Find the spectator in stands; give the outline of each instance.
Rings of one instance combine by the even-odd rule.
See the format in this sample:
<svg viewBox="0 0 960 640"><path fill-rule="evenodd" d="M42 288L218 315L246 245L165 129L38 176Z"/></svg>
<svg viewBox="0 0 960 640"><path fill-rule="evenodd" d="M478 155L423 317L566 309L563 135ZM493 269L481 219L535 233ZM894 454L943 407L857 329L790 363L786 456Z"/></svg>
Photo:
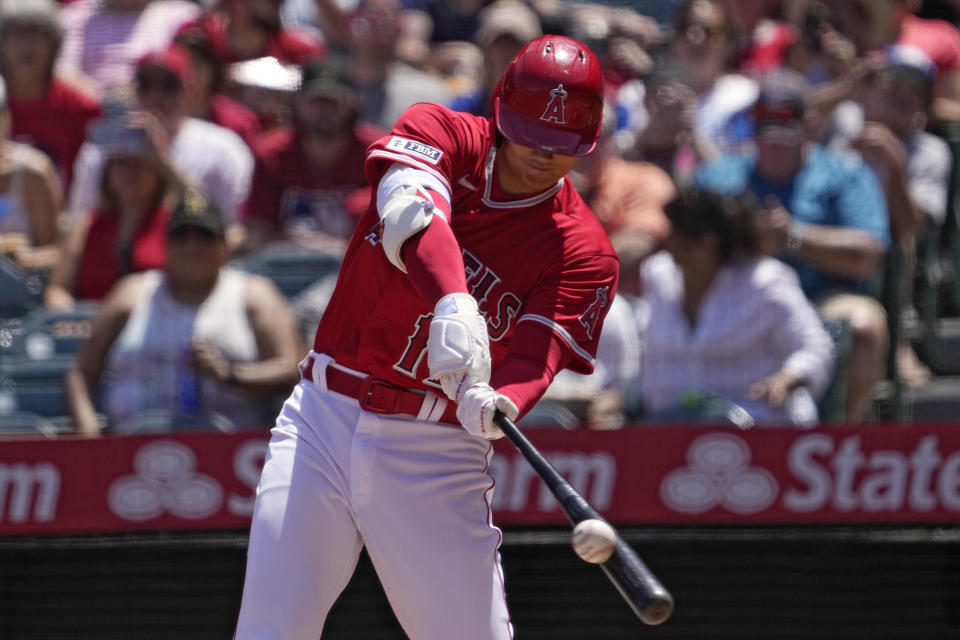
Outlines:
<svg viewBox="0 0 960 640"><path fill-rule="evenodd" d="M360 120L388 129L405 109L417 102L431 102L446 105L451 102L451 91L442 78L423 71L399 59L396 52L400 33L402 7L399 0L362 0L354 11L330 15L325 20L337 20L330 23L328 32L338 34L343 41L342 47L349 60L349 74L357 85L361 96Z"/></svg>
<svg viewBox="0 0 960 640"><path fill-rule="evenodd" d="M275 407L263 401L267 394L290 388L299 377L297 363L300 346L293 316L277 288L267 279L228 268L224 221L214 203L198 192L189 190L174 210L167 226L168 247L166 268L131 275L118 282L103 303L88 338L65 382L69 407L81 434L93 436L100 433L93 393L103 381L102 406L110 426L118 432L141 412L160 409L187 418L200 412L224 416L238 428L265 428Z"/></svg>
<svg viewBox="0 0 960 640"><path fill-rule="evenodd" d="M187 116L207 121L236 132L252 150L261 131L261 125L256 113L245 105L224 94L227 83L227 70L206 33L198 29L188 29L177 36L175 42L189 52L192 63L192 81L189 86Z"/></svg>
<svg viewBox="0 0 960 640"><path fill-rule="evenodd" d="M0 80L0 255L8 256L23 268L48 270L58 261L57 233L62 197L59 181L52 163L44 154L29 146L9 141L10 113L7 107L5 84Z"/></svg>
<svg viewBox="0 0 960 640"><path fill-rule="evenodd" d="M782 66L788 52L796 37L795 30L784 18L783 0L722 0L723 7L729 14L736 29L735 67L744 73L752 76L765 74Z"/></svg>
<svg viewBox="0 0 960 640"><path fill-rule="evenodd" d="M133 80L138 61L147 54L165 49L172 41L178 30L186 24L199 18L202 12L201 6L188 0L77 0L61 9L61 20L64 30L64 39L57 63L58 72L73 78L86 81L101 97L120 91L126 91Z"/></svg>
<svg viewBox="0 0 960 640"><path fill-rule="evenodd" d="M713 152L713 146L696 133L694 127L697 109L697 97L691 77L683 68L668 59L659 61L648 77L644 78L643 114L637 121L644 123L638 134L627 129L617 132L617 146L626 159L649 162L661 168L676 182L681 184L689 182L695 170L699 157L705 157Z"/></svg>
<svg viewBox="0 0 960 640"><path fill-rule="evenodd" d="M933 114L939 119L960 122L960 34L954 25L940 20L926 20L913 15L921 3L917 0L834 0L822 5L826 18L835 29L853 42L859 57L849 73L836 79L836 86L829 96L832 100L831 105L852 97L859 86L856 81L863 77L862 68L872 61L883 62L882 50L892 45L909 46L921 51L933 62L935 69Z"/></svg>
<svg viewBox="0 0 960 640"><path fill-rule="evenodd" d="M617 153L613 137L616 117L612 104L608 100L605 104L600 137L592 154L581 159L575 168L568 176L606 230L620 258L621 272L618 291L636 296L640 262L660 248L669 234L669 223L663 211L663 206L673 198L675 191L673 183L668 174L652 163L623 160Z"/></svg>
<svg viewBox="0 0 960 640"><path fill-rule="evenodd" d="M753 79L729 71L735 46L735 32L731 19L719 0L687 0L678 9L674 19L674 33L670 48L673 58L689 74L698 98L694 127L699 143L693 147L698 153L698 161L710 160L719 153L743 150L752 133L748 125L747 110L757 98L757 84Z"/></svg>
<svg viewBox="0 0 960 640"><path fill-rule="evenodd" d="M804 291L827 319L849 322L853 343L850 359L845 417L849 422L865 419L874 387L882 375L888 335L886 318L883 307L869 295L890 242L888 218L883 192L869 168L857 158L837 153L810 142L805 128L806 102L810 92L809 84L797 72L781 70L764 77L753 113L756 136L756 154L729 154L700 169L696 180L701 186L732 195L750 190L765 207L759 225L765 252L783 258L796 268Z"/></svg>
<svg viewBox="0 0 960 640"><path fill-rule="evenodd" d="M156 144L168 154L171 162L185 183L205 191L223 211L231 228L228 239L232 248L242 242L242 230L239 224L240 208L247 198L253 164L252 152L234 132L210 123L187 116L187 88L193 81L189 54L180 45L173 45L164 51L146 56L139 61L135 80L137 109L150 113L161 126L148 129L157 135ZM96 206L98 189L102 173L103 159L96 145L87 143L81 148L75 168L75 181L69 197L68 214L73 222Z"/></svg>
<svg viewBox="0 0 960 640"><path fill-rule="evenodd" d="M949 177L952 161L950 150L943 140L925 131L932 101L932 66L922 53L909 49L905 56L899 46L889 49L888 65L872 75L860 110L837 119L838 127L832 144L859 152L876 174L885 191L892 235L900 250L897 280L887 285L897 287L898 301L905 319L917 314L913 308L913 284L916 271L917 241L929 232L936 234L946 217ZM916 355L902 331L896 361L900 379L909 384L922 384L930 378L930 372Z"/></svg>
<svg viewBox="0 0 960 640"><path fill-rule="evenodd" d="M292 101L293 125L266 132L257 146L257 155L250 198L245 209L244 222L247 227L250 249L267 242L286 241L338 253L342 252L356 222L347 205L350 194L368 186L362 162L367 146L386 133L379 128L359 122L359 92L347 72L346 62L333 53L325 59L308 62L303 71L301 86ZM356 214L363 211L355 206Z"/></svg>
<svg viewBox="0 0 960 640"><path fill-rule="evenodd" d="M11 140L29 144L44 152L51 160L61 180L62 189L66 191L70 185L74 160L85 138L88 123L102 114L98 100L68 84L54 75L53 66L61 44L63 33L59 22L57 5L51 0L21 0L0 4L0 71L6 83L11 120Z"/></svg>
<svg viewBox="0 0 960 640"><path fill-rule="evenodd" d="M233 63L265 57L274 57L281 63L303 65L307 60L325 55L325 47L314 31L298 27L290 27L283 25L281 17L281 3L277 0L231 0L220 4L219 9L205 15L194 23L186 26L184 31L200 30L212 43L222 64L228 65Z"/></svg>
<svg viewBox="0 0 960 640"><path fill-rule="evenodd" d="M650 421L673 416L703 417L689 412L690 396L724 399L746 411L739 423L812 425L817 422L816 398L826 389L833 372L832 341L801 289L794 271L782 263L762 254L762 236L756 218L762 214L751 196L732 198L696 188L683 191L665 207L672 229L666 251L651 257L642 267L643 298L649 306L649 320L644 331L640 389L643 405Z"/></svg>
<svg viewBox="0 0 960 640"><path fill-rule="evenodd" d="M53 309L71 309L77 300L101 300L119 279L131 273L162 268L166 261L166 226L169 215L182 190L182 184L163 153L154 147L149 133L135 120L144 114L132 113L126 116L100 120L91 129L91 142L97 145L105 160L97 207L91 211L75 226L63 243L61 259L51 274L44 296L46 306Z"/></svg>
<svg viewBox="0 0 960 640"><path fill-rule="evenodd" d="M517 0L498 0L482 10L479 15L479 22L475 38L483 56L483 73L481 81L476 89L456 96L451 103L451 108L486 117L489 113L491 96L508 63L526 43L542 34L540 22L536 13L526 4Z"/></svg>

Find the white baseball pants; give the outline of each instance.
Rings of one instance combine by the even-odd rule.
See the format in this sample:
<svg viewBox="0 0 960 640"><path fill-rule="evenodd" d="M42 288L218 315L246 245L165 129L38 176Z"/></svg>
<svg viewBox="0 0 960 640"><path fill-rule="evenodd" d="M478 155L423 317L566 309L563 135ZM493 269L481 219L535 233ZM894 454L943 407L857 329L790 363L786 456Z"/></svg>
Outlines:
<svg viewBox="0 0 960 640"><path fill-rule="evenodd" d="M490 505L494 480L486 473L492 450L490 443L452 425L377 414L362 410L357 401L302 380L285 404L274 427L255 502L241 608L235 636L236 640L318 640L327 614L353 574L363 544L366 548L398 620L412 640L509 640L512 636L499 556L500 532L492 523Z"/></svg>

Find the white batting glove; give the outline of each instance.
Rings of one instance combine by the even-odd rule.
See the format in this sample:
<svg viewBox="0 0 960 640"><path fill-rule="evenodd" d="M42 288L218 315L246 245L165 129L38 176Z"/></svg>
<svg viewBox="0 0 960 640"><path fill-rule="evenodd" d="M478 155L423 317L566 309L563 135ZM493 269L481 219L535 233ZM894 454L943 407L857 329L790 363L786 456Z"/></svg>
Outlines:
<svg viewBox="0 0 960 640"><path fill-rule="evenodd" d="M472 435L492 440L499 439L505 435L493 420L496 410L499 410L512 420L516 419L519 413L517 406L506 396L498 393L487 383L478 383L467 389L461 396L456 413L458 419L466 431Z"/></svg>
<svg viewBox="0 0 960 640"><path fill-rule="evenodd" d="M479 312L476 300L467 293L454 293L443 297L436 305L434 317L431 321L427 344L430 377L438 381L449 399L456 401L464 390L475 384L489 382L491 365L489 338L485 321Z"/></svg>

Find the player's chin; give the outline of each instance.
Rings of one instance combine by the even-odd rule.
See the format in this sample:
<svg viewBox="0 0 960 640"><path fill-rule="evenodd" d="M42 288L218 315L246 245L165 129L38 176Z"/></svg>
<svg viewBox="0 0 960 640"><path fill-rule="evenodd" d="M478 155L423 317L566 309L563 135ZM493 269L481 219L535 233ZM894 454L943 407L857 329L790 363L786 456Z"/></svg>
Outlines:
<svg viewBox="0 0 960 640"><path fill-rule="evenodd" d="M530 187L529 192L541 192L553 187L563 175L555 171L530 170L526 176L526 182Z"/></svg>

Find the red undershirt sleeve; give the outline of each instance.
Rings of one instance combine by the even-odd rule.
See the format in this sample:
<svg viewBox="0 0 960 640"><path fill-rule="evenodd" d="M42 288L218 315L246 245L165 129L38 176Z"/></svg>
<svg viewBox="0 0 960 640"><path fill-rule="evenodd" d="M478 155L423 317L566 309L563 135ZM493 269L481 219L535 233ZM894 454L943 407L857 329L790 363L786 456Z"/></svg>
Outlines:
<svg viewBox="0 0 960 640"><path fill-rule="evenodd" d="M572 356L569 347L550 329L540 324L532 322L521 322L515 328L508 353L504 361L492 374L490 384L498 392L510 398L519 408L521 416L525 415L536 403L544 393L556 374L568 364Z"/></svg>
<svg viewBox="0 0 960 640"><path fill-rule="evenodd" d="M448 222L435 215L426 229L408 239L403 245L402 255L409 279L414 288L429 305L432 309L442 297L451 293L468 293L466 275L460 246ZM450 217L449 205L443 197L427 189L439 211L448 221Z"/></svg>

